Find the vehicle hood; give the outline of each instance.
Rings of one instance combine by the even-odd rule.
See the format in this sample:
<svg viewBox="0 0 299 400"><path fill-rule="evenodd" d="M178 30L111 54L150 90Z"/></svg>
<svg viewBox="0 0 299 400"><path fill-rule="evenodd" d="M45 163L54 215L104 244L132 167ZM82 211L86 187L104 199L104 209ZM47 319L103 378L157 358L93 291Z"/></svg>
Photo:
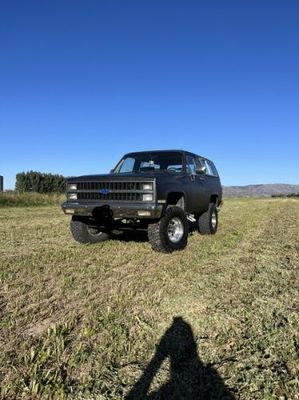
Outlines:
<svg viewBox="0 0 299 400"><path fill-rule="evenodd" d="M86 181L90 182L103 181L118 181L135 180L139 181L148 180L153 180L160 176L170 176L172 175L165 171L158 172L154 172L140 173L133 173L111 174L90 175L86 175L77 177L71 177L66 180L70 183L73 182L82 182Z"/></svg>

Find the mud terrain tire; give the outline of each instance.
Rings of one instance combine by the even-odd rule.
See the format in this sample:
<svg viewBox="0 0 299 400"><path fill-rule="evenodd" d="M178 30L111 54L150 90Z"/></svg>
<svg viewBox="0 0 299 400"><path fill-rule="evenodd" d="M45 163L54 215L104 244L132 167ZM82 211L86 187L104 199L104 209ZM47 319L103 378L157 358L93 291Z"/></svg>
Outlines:
<svg viewBox="0 0 299 400"><path fill-rule="evenodd" d="M218 224L218 213L215 204L211 203L210 202L209 209L198 217L198 226L199 232L203 235L214 234L217 232Z"/></svg>
<svg viewBox="0 0 299 400"><path fill-rule="evenodd" d="M97 243L102 242L108 239L109 239L109 234L105 233L94 227L92 227L88 225L84 222L75 218L72 218L71 223L71 232L73 237L77 242L86 244L87 243Z"/></svg>
<svg viewBox="0 0 299 400"><path fill-rule="evenodd" d="M188 221L185 212L179 207L175 206L167 207L165 214L159 221L148 226L148 233L149 241L153 249L154 250L159 252L168 253L178 250L181 250L185 248L187 244L189 229Z"/></svg>

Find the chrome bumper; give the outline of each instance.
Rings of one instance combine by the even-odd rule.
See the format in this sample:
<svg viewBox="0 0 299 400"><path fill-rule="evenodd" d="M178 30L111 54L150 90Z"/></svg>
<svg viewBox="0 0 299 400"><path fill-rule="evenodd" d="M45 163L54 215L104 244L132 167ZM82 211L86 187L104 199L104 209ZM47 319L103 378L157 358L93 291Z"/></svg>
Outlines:
<svg viewBox="0 0 299 400"><path fill-rule="evenodd" d="M102 203L98 202L94 203L88 202L89 203L81 202L74 202L66 201L61 206L65 214L93 217L93 211L97 208L108 206L112 213L112 219L123 218L136 218L140 219L144 218L149 219L147 218L153 219L160 218L163 210L163 204L147 203L135 203L125 204L121 202L107 203ZM149 215L141 215L137 212L147 212Z"/></svg>

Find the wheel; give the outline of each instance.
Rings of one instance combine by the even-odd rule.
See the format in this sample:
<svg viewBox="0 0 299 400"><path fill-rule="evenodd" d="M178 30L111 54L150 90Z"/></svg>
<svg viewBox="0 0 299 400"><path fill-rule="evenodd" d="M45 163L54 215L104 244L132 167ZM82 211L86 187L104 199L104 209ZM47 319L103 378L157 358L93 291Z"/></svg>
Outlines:
<svg viewBox="0 0 299 400"><path fill-rule="evenodd" d="M149 240L153 249L160 252L168 253L172 252L176 250L181 250L185 248L187 244L188 234L188 222L184 211L179 207L175 206L171 206L166 209L165 215L156 223L148 225L148 234Z"/></svg>
<svg viewBox="0 0 299 400"><path fill-rule="evenodd" d="M81 243L96 243L104 241L108 239L109 239L109 234L103 232L96 227L88 225L82 221L76 219L72 219L71 222L71 232L75 240Z"/></svg>
<svg viewBox="0 0 299 400"><path fill-rule="evenodd" d="M218 222L218 213L215 204L211 203L210 202L209 209L198 217L198 226L199 232L203 235L211 234L215 234L217 232Z"/></svg>

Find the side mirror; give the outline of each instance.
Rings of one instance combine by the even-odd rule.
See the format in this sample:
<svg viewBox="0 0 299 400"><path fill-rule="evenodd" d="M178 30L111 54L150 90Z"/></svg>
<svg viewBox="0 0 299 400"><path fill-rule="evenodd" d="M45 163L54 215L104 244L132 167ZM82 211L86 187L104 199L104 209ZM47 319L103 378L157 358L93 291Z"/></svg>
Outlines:
<svg viewBox="0 0 299 400"><path fill-rule="evenodd" d="M206 166L200 166L202 167L197 167L196 169L196 173L200 175L205 175L206 173Z"/></svg>

